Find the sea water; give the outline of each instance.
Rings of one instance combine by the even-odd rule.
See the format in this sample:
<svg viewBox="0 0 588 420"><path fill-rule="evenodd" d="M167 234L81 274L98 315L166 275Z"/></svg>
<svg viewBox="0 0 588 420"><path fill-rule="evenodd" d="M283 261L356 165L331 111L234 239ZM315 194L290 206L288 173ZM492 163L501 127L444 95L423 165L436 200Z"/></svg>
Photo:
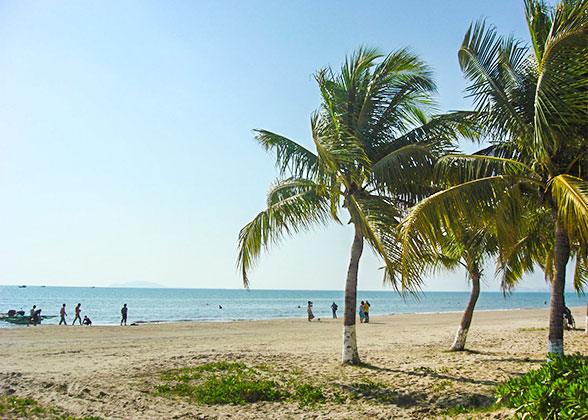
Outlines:
<svg viewBox="0 0 588 420"><path fill-rule="evenodd" d="M29 286L25 288L14 286L0 286L0 314L12 309L25 311L27 316L33 304L41 308L43 315L58 315L62 304L66 303L67 323L73 322L76 304L81 303L81 316L88 315L95 325L111 325L120 323L120 310L125 302L128 307L128 322L228 321L255 320L279 318L306 318L307 301L312 301L315 316L319 318L331 317L331 305L333 301L339 306L338 315L342 317L344 304L344 291L288 290L200 289L73 287L51 287ZM418 299L411 297L404 298L394 291L358 291L357 299L370 301L370 315L414 313L462 312L466 307L470 292L426 292L419 295ZM515 293L505 298L502 293L482 292L476 306L476 310L499 310L549 307L550 293ZM587 302L573 293L566 293L567 306L584 306ZM57 324L60 317L44 320L43 324ZM9 327L14 325L0 321L0 327Z"/></svg>

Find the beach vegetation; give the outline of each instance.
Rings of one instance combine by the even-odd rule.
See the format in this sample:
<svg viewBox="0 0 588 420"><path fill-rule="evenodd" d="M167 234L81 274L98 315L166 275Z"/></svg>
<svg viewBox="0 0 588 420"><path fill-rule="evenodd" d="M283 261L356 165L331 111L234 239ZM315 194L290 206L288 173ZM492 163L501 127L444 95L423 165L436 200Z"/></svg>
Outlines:
<svg viewBox="0 0 588 420"><path fill-rule="evenodd" d="M256 130L256 139L263 148L274 154L280 178L271 187L267 195L267 208L260 213L239 232L238 266L245 286L249 286L249 274L263 251L280 242L283 238L331 222L344 224L342 213L347 213L347 221L355 229L345 286L344 327L342 362L348 364L360 364L355 331L357 286L359 263L365 243L382 259L384 267L384 281L403 293L417 291L421 284L398 276L395 263L398 252L395 231L404 210L432 192L430 180L435 159L449 149L460 134L473 134L471 113L455 113L439 116L433 114L432 94L435 90L430 68L408 49L400 49L385 56L375 49L363 47L359 49L345 60L338 73L329 67L320 70L314 75L319 87L322 103L311 119L311 129L314 152L287 138L266 130Z"/></svg>
<svg viewBox="0 0 588 420"><path fill-rule="evenodd" d="M473 405L463 404L457 404L456 406L446 409L441 412L441 415L448 417L452 419L459 415L463 416L459 418L479 419L481 414L486 413L491 413L497 411L500 407L493 403L485 403L479 406L474 403ZM470 414L470 416L463 417L464 414Z"/></svg>
<svg viewBox="0 0 588 420"><path fill-rule="evenodd" d="M466 33L458 54L460 65L469 84L466 92L473 98L478 120L490 145L472 155L445 155L435 163L435 180L447 182L449 186L425 199L412 208L401 224L401 240L404 248L412 249L420 244L439 243L448 232L458 232L465 221L474 225L481 220L491 222L495 228L499 252L498 264L504 292L509 293L521 272L532 263L540 266L551 283L551 295L548 346L548 353L563 354L563 316L566 267L570 257L575 256L576 268L573 280L574 287L581 292L588 279L588 94L588 0L561 0L555 7L541 0L525 0L524 4L531 41L530 47L511 36L499 36L496 29L482 20L472 24ZM411 269L415 264L405 264Z"/></svg>
<svg viewBox="0 0 588 420"><path fill-rule="evenodd" d="M103 420L102 418L94 416L88 417L76 417L62 414L60 409L49 407L42 407L36 400L29 398L22 398L5 396L0 398L0 418L5 419L31 418L53 420Z"/></svg>
<svg viewBox="0 0 588 420"><path fill-rule="evenodd" d="M515 419L522 419L532 418L539 420L561 420L584 419L588 418L588 359L577 352L573 355L551 355L551 359L540 368L533 370L518 378L514 378L498 387L497 391L498 403L515 409Z"/></svg>
<svg viewBox="0 0 588 420"><path fill-rule="evenodd" d="M186 397L191 401L202 404L235 404L239 405L261 401L296 401L302 406L326 402L326 398L321 387L305 383L300 383L295 379L272 372L269 366L265 365L249 367L239 362L215 362L192 367L169 370L161 374L160 378L164 383L156 387L156 394L167 396L179 396Z"/></svg>
<svg viewBox="0 0 588 420"><path fill-rule="evenodd" d="M298 401L300 406L310 406L326 402L326 397L321 387L308 384L301 384L295 386L290 398L290 399L294 401Z"/></svg>
<svg viewBox="0 0 588 420"><path fill-rule="evenodd" d="M9 418L8 415L16 415L28 417L36 416L47 412L48 411L38 405L37 401L29 398L5 397L0 400L0 415L4 418Z"/></svg>

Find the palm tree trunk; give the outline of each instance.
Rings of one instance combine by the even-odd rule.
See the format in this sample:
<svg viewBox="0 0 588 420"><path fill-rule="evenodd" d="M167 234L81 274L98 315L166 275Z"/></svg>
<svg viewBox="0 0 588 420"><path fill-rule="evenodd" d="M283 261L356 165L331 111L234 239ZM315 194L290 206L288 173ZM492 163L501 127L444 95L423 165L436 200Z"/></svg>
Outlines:
<svg viewBox="0 0 588 420"><path fill-rule="evenodd" d="M550 314L548 346L548 353L553 353L557 355L564 355L563 320L564 298L566 267L569 258L570 248L568 234L562 222L558 219L556 222L554 245L554 260L555 274L552 283L552 288L550 308Z"/></svg>
<svg viewBox="0 0 588 420"><path fill-rule="evenodd" d="M356 336L356 310L357 288L358 270L359 262L363 249L363 237L357 226L355 226L355 234L351 252L351 256L347 276L345 291L344 322L343 340L342 363L347 364L359 364L360 360L358 352Z"/></svg>
<svg viewBox="0 0 588 420"><path fill-rule="evenodd" d="M452 351L459 351L464 350L468 332L471 324L475 306L479 296L480 290L480 273L477 264L475 264L469 274L472 280L472 290L468 304L463 315L453 344L451 348Z"/></svg>
<svg viewBox="0 0 588 420"><path fill-rule="evenodd" d="M587 304L586 319L586 323L585 330L587 336L588 334L588 301L587 299Z"/></svg>

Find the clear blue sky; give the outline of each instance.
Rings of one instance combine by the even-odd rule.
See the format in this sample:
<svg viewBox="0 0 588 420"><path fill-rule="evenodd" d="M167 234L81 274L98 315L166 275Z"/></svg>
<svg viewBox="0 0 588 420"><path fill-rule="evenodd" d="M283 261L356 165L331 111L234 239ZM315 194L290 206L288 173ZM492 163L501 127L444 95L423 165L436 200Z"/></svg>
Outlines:
<svg viewBox="0 0 588 420"><path fill-rule="evenodd" d="M320 99L312 74L323 66L338 67L346 55L362 45L375 46L386 52L409 45L433 67L439 88L440 110L467 109L470 103L463 97L464 83L457 62L457 49L470 22L484 16L504 33L528 39L521 0L473 1L262 1L112 1L85 2L75 1L0 1L0 284L99 286L132 281L150 281L173 287L242 287L235 268L238 231L265 206L265 192L276 176L272 159L254 143L252 128L270 129L310 146L309 119ZM252 288L343 289L352 235L349 226L333 226L293 238L263 257L251 277ZM359 289L382 290L380 263L366 250L360 272ZM455 273L432 278L426 287L431 290L468 290L463 274ZM485 290L498 290L489 268Z"/></svg>

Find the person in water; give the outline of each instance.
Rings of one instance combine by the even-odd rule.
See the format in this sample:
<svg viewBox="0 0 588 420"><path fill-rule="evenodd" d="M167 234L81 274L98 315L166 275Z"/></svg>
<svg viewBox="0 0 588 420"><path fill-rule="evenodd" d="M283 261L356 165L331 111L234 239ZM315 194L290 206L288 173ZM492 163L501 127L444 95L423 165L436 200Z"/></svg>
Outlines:
<svg viewBox="0 0 588 420"><path fill-rule="evenodd" d="M62 306L62 307L60 310L60 320L59 325L63 325L61 324L67 325L65 318L67 315L65 307L67 307L66 306L65 302Z"/></svg>
<svg viewBox="0 0 588 420"><path fill-rule="evenodd" d="M124 321L124 324L126 327L127 323L127 318L128 308L126 302L121 309L121 320L120 325L122 326Z"/></svg>
<svg viewBox="0 0 588 420"><path fill-rule="evenodd" d="M76 320L79 320L79 324L82 325L82 319L80 314L81 312L81 303L78 303L76 307L75 308L75 317L71 325L74 325Z"/></svg>

